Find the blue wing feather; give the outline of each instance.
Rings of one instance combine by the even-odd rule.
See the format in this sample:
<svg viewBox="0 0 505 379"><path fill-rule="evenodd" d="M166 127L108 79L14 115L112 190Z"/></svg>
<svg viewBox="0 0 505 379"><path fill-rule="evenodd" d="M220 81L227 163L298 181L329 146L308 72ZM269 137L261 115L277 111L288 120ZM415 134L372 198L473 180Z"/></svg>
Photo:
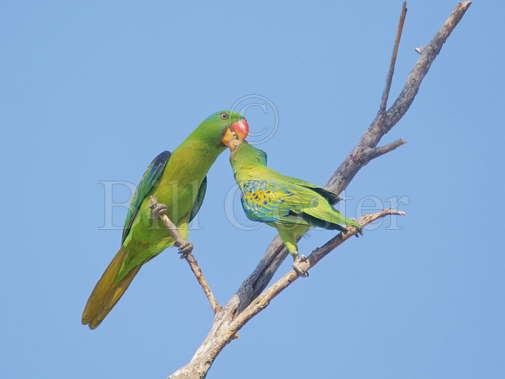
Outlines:
<svg viewBox="0 0 505 379"><path fill-rule="evenodd" d="M306 195L300 187L296 186L292 186L278 182L258 180L252 180L240 183L242 194L242 206L247 217L252 220L269 223L276 222L303 224L309 223L297 215L305 207L314 206L313 202L314 198Z"/></svg>

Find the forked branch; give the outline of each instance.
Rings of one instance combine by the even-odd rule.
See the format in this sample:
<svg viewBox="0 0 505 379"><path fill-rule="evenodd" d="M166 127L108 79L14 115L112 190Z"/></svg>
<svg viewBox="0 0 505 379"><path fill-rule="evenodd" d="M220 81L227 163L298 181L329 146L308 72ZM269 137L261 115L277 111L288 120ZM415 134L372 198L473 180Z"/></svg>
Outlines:
<svg viewBox="0 0 505 379"><path fill-rule="evenodd" d="M391 86L395 68L398 51L406 16L407 12L407 2L403 1L402 9L397 29L397 32L394 44L393 51L390 62L389 70L387 75L386 84L383 93L379 110L379 114L383 113L386 109Z"/></svg>

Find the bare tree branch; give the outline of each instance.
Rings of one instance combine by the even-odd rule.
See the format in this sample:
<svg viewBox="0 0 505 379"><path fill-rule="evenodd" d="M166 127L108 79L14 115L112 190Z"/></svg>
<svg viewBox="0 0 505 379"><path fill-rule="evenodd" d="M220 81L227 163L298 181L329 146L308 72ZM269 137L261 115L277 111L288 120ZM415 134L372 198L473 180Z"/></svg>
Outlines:
<svg viewBox="0 0 505 379"><path fill-rule="evenodd" d="M201 270L195 257L190 253L183 257L187 262L190 268L197 280L207 298L212 309L214 313L220 312L221 307L217 301Z"/></svg>
<svg viewBox="0 0 505 379"><path fill-rule="evenodd" d="M385 86L382 97L381 102L379 109L379 114L384 112L386 108L392 82L398 51L404 24L407 11L407 3L405 0L403 3L395 40L388 73Z"/></svg>
<svg viewBox="0 0 505 379"><path fill-rule="evenodd" d="M221 310L221 306L218 303L199 266L191 251L181 255L181 258L185 259L207 298L214 313L216 313ZM167 215L160 215L160 220L164 225L173 237L175 241L175 246L180 248L188 245L188 242L184 240L177 227L169 218ZM157 204L157 200L151 195L151 208Z"/></svg>
<svg viewBox="0 0 505 379"><path fill-rule="evenodd" d="M366 149L363 153L365 160L365 164L373 159L374 159L389 152L406 143L407 142L401 139L400 139L398 140L393 142L389 144L379 147Z"/></svg>
<svg viewBox="0 0 505 379"><path fill-rule="evenodd" d="M433 61L439 53L447 39L464 15L472 3L471 1L466 1L458 4L458 5L447 19L441 28L433 38L428 45L424 46L421 51L420 57L413 69L408 76L404 87L400 94L392 106L387 112L385 123L386 128L386 132L400 120L409 108L415 97L420 87L422 81L429 70Z"/></svg>
<svg viewBox="0 0 505 379"><path fill-rule="evenodd" d="M406 9L406 4L402 6L402 11L386 83L378 113L355 147L333 174L326 185L326 189L340 194L348 185L360 169L372 160L404 144L403 139L381 147L376 147L382 138L404 115L412 103L427 72L447 39L471 5L470 0L458 4L429 44L420 51L420 57L409 75L400 94L389 109L385 110L393 75L398 45L402 32ZM287 255L280 238L276 237L269 245L263 257L252 274L244 281L236 293L220 311L216 313L213 323L206 338L200 346L189 363L171 375L171 379L192 378L204 378L218 354L234 337L236 332L251 318L267 306L268 302L297 278L296 272L291 271L263 293L274 274ZM312 252L308 264L312 266L321 258L352 235L351 232L336 237L320 248ZM360 219L360 222L367 223L367 219ZM384 212L397 212L389 209Z"/></svg>

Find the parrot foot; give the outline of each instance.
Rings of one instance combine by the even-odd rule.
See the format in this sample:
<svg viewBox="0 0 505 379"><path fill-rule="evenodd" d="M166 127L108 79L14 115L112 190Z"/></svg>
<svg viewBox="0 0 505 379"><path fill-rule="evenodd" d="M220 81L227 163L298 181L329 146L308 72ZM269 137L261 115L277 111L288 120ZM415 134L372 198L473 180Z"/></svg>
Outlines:
<svg viewBox="0 0 505 379"><path fill-rule="evenodd" d="M356 227L354 228L358 231L357 232L355 235L356 238L358 238L363 235L362 228L356 228Z"/></svg>
<svg viewBox="0 0 505 379"><path fill-rule="evenodd" d="M159 203L157 201L154 197L151 197L151 205L149 206L151 209L152 218L156 220L160 220L162 215L166 215L166 212L168 208L165 204Z"/></svg>
<svg viewBox="0 0 505 379"><path fill-rule="evenodd" d="M309 259L306 256L302 255L298 255L294 262L292 266L294 270L299 276L304 277L308 277L309 275L308 271L305 270L299 267L299 263L305 262Z"/></svg>
<svg viewBox="0 0 505 379"><path fill-rule="evenodd" d="M362 227L358 226L353 226L355 225L351 226L356 230L357 233L355 235L356 238L358 238L363 235L363 232ZM358 225L360 224L355 223Z"/></svg>
<svg viewBox="0 0 505 379"><path fill-rule="evenodd" d="M180 258L182 259L186 259L188 255L192 253L193 248L193 244L191 242L187 241L183 241L178 247L179 248L178 253L180 254Z"/></svg>

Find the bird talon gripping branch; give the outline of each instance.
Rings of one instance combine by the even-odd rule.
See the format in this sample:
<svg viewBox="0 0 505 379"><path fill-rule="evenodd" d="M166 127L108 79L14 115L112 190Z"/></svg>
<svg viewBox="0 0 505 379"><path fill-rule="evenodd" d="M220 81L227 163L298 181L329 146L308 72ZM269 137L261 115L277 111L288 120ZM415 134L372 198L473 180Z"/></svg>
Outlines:
<svg viewBox="0 0 505 379"><path fill-rule="evenodd" d="M150 207L151 211L151 214L152 218L156 220L160 220L162 215L166 215L167 210L168 208L165 204L159 203L158 203L156 198L152 195L150 199L151 201Z"/></svg>
<svg viewBox="0 0 505 379"><path fill-rule="evenodd" d="M300 276L305 278L309 276L309 272L299 267L299 263L304 262L303 260L297 259L293 264L292 266L295 272Z"/></svg>
<svg viewBox="0 0 505 379"><path fill-rule="evenodd" d="M187 258L188 255L192 253L193 249L193 245L191 242L187 241L183 241L178 247L179 247L178 253L180 254L180 258L183 259Z"/></svg>

